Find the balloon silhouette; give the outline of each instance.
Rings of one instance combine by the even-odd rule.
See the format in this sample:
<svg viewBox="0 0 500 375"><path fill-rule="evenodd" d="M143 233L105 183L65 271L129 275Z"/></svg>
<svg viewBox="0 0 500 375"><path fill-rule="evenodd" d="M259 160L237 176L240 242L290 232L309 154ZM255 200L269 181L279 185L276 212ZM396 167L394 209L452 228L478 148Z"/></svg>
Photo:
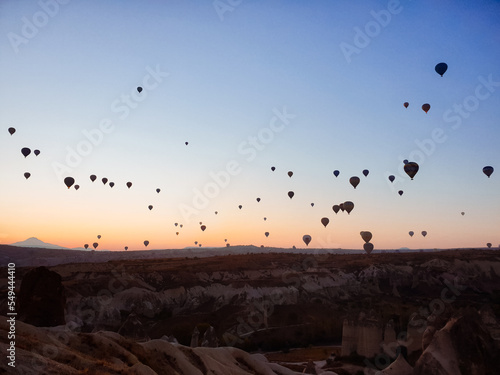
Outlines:
<svg viewBox="0 0 500 375"><path fill-rule="evenodd" d="M84 248L87 249L88 249L89 245L88 244L84 244Z"/></svg>
<svg viewBox="0 0 500 375"><path fill-rule="evenodd" d="M272 171L275 171L276 168L273 166L271 168Z"/></svg>
<svg viewBox="0 0 500 375"><path fill-rule="evenodd" d="M340 171L338 170L336 170L332 173L336 176L334 177L338 177L340 173Z"/></svg>
<svg viewBox="0 0 500 375"><path fill-rule="evenodd" d="M351 211L352 211L354 207L354 203L350 201L347 201L343 203L343 208L344 206L345 212L346 210L349 215Z"/></svg>
<svg viewBox="0 0 500 375"><path fill-rule="evenodd" d="M409 177L410 177L412 181L414 177L415 176L419 169L419 167L417 163L413 162L409 162L404 165L404 170Z"/></svg>
<svg viewBox="0 0 500 375"><path fill-rule="evenodd" d="M410 238L411 237L415 234L414 233L413 231L409 231Z"/></svg>
<svg viewBox="0 0 500 375"><path fill-rule="evenodd" d="M293 191L289 191L288 194L289 198L292 199L294 195L294 192Z"/></svg>
<svg viewBox="0 0 500 375"><path fill-rule="evenodd" d="M93 183L96 179L97 178L96 175L92 175L91 174L90 179Z"/></svg>
<svg viewBox="0 0 500 375"><path fill-rule="evenodd" d="M269 236L269 232L265 232L265 236L268 237Z"/></svg>
<svg viewBox="0 0 500 375"><path fill-rule="evenodd" d="M126 252L128 250L128 246L125 246L124 249Z"/></svg>
<svg viewBox="0 0 500 375"><path fill-rule="evenodd" d="M404 192L401 190L399 190L398 193L401 197L402 196Z"/></svg>
<svg viewBox="0 0 500 375"><path fill-rule="evenodd" d="M369 172L370 171L366 169L362 171L363 174L366 178L368 176Z"/></svg>
<svg viewBox="0 0 500 375"><path fill-rule="evenodd" d="M97 235L97 238L100 239L101 237L101 235Z"/></svg>
<svg viewBox="0 0 500 375"><path fill-rule="evenodd" d="M372 233L368 231L361 231L360 234L363 240L367 243L372 239Z"/></svg>
<svg viewBox="0 0 500 375"><path fill-rule="evenodd" d="M494 171L494 168L491 166L486 166L483 168L483 172L489 179L491 175Z"/></svg>
<svg viewBox="0 0 500 375"><path fill-rule="evenodd" d="M448 67L446 63L443 62L436 64L435 69L436 73L437 73L442 77L447 70Z"/></svg>
<svg viewBox="0 0 500 375"><path fill-rule="evenodd" d="M465 214L465 212L461 212L461 215L464 216Z"/></svg>
<svg viewBox="0 0 500 375"><path fill-rule="evenodd" d="M81 187L79 185L74 185L75 190L77 190Z"/></svg>
<svg viewBox="0 0 500 375"><path fill-rule="evenodd" d="M115 182L110 182L109 185L112 189L113 188L115 184L113 183Z"/></svg>
<svg viewBox="0 0 500 375"><path fill-rule="evenodd" d="M311 203L311 207L314 207L314 203Z"/></svg>
<svg viewBox="0 0 500 375"><path fill-rule="evenodd" d="M374 247L374 245L373 244L368 242L363 245L363 247L366 253L369 254L373 251Z"/></svg>
<svg viewBox="0 0 500 375"><path fill-rule="evenodd" d="M242 209L242 205L240 205L238 206L240 210Z"/></svg>
<svg viewBox="0 0 500 375"><path fill-rule="evenodd" d="M427 231L422 231L421 233L424 238L427 234Z"/></svg>
<svg viewBox="0 0 500 375"><path fill-rule="evenodd" d="M327 217L323 217L321 220L321 222L324 226L326 229L326 227L329 223L329 219Z"/></svg>
<svg viewBox="0 0 500 375"><path fill-rule="evenodd" d="M310 235L304 235L303 237L303 241L306 245L307 247L308 245L311 241L311 239L312 239Z"/></svg>
<svg viewBox="0 0 500 375"><path fill-rule="evenodd" d="M179 232L176 232L176 235L179 235Z"/></svg>
<svg viewBox="0 0 500 375"><path fill-rule="evenodd" d="M24 175L24 176L27 180L31 175L29 172L25 172Z"/></svg>
<svg viewBox="0 0 500 375"><path fill-rule="evenodd" d="M36 149L35 151L34 149L34 153L37 157L40 153L40 150Z"/></svg>
<svg viewBox="0 0 500 375"><path fill-rule="evenodd" d="M344 203L340 203L339 206L339 207L342 211L343 213L345 209L344 208Z"/></svg>
<svg viewBox="0 0 500 375"><path fill-rule="evenodd" d="M219 214L218 213L218 211L215 211L215 215Z"/></svg>
<svg viewBox="0 0 500 375"><path fill-rule="evenodd" d="M291 171L290 171L287 173L290 178L293 176L293 172Z"/></svg>
<svg viewBox="0 0 500 375"><path fill-rule="evenodd" d="M205 231L206 227L205 225L201 225L201 227L200 227L202 231Z"/></svg>
<svg viewBox="0 0 500 375"><path fill-rule="evenodd" d="M69 188L68 189L73 185L75 181L74 178L70 177L66 177L64 180L65 185Z"/></svg>
<svg viewBox="0 0 500 375"><path fill-rule="evenodd" d="M351 185L355 188L357 187L360 181L359 177L355 176L354 176L352 177L351 177L349 181Z"/></svg>
<svg viewBox="0 0 500 375"><path fill-rule="evenodd" d="M106 178L102 178L102 183L105 185L108 181L108 179Z"/></svg>
<svg viewBox="0 0 500 375"><path fill-rule="evenodd" d="M333 206L332 208L335 213L336 215L340 209L340 206L338 205L333 205Z"/></svg>
<svg viewBox="0 0 500 375"><path fill-rule="evenodd" d="M145 239L144 244L146 248L149 244L149 241L147 240L146 241Z"/></svg>
<svg viewBox="0 0 500 375"><path fill-rule="evenodd" d="M98 243L96 242L95 243L94 241L93 246L95 250L98 246Z"/></svg>
<svg viewBox="0 0 500 375"><path fill-rule="evenodd" d="M490 243L488 243L486 244L488 248L491 248L492 246L492 244Z"/></svg>
<svg viewBox="0 0 500 375"><path fill-rule="evenodd" d="M151 210L153 209L153 205L149 205L148 207L150 211Z"/></svg>
<svg viewBox="0 0 500 375"><path fill-rule="evenodd" d="M143 90L142 87L137 87L137 90L140 94Z"/></svg>
<svg viewBox="0 0 500 375"><path fill-rule="evenodd" d="M391 183L395 180L395 176L394 175L390 175L388 178Z"/></svg>
<svg viewBox="0 0 500 375"><path fill-rule="evenodd" d="M407 164L410 162L406 159L404 159L403 162L403 164Z"/></svg>
<svg viewBox="0 0 500 375"><path fill-rule="evenodd" d="M9 130L7 131L11 134L9 135L13 135L16 131L16 129L12 127L11 127L7 129Z"/></svg>
<svg viewBox="0 0 500 375"><path fill-rule="evenodd" d="M161 189L160 191L160 188L157 188L156 191L158 193L160 193Z"/></svg>
<svg viewBox="0 0 500 375"><path fill-rule="evenodd" d="M422 105L422 109L426 114L430 109L430 104L426 103Z"/></svg>
<svg viewBox="0 0 500 375"><path fill-rule="evenodd" d="M261 198L256 198L256 201L259 202L261 201Z"/></svg>
<svg viewBox="0 0 500 375"><path fill-rule="evenodd" d="M131 182L127 182L126 185L129 189L132 185L132 183Z"/></svg>
<svg viewBox="0 0 500 375"><path fill-rule="evenodd" d="M31 153L31 152L30 148L25 147L21 149L21 152L25 158Z"/></svg>
<svg viewBox="0 0 500 375"><path fill-rule="evenodd" d="M265 222L267 219L265 216L264 218L263 218Z"/></svg>
<svg viewBox="0 0 500 375"><path fill-rule="evenodd" d="M178 226L178 223L174 223L175 226Z"/></svg>
<svg viewBox="0 0 500 375"><path fill-rule="evenodd" d="M403 104L405 108L408 108L409 104L408 102L404 102L404 104Z"/></svg>
<svg viewBox="0 0 500 375"><path fill-rule="evenodd" d="M188 144L187 140L185 143L186 147Z"/></svg>

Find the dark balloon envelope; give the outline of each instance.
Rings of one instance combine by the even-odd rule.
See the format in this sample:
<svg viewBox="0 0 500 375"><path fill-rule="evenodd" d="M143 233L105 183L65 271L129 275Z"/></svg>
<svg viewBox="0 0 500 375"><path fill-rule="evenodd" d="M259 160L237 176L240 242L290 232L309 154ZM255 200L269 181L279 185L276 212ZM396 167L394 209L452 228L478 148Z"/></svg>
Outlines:
<svg viewBox="0 0 500 375"><path fill-rule="evenodd" d="M98 243L97 242L93 243L94 250L95 249L98 247Z"/></svg>
<svg viewBox="0 0 500 375"><path fill-rule="evenodd" d="M140 94L143 90L142 87L137 87L137 90Z"/></svg>
<svg viewBox="0 0 500 375"><path fill-rule="evenodd" d="M366 169L362 171L363 174L366 178L368 176L369 172L370 171Z"/></svg>
<svg viewBox="0 0 500 375"><path fill-rule="evenodd" d="M157 188L156 191L158 193L160 193L161 189L160 191L160 188Z"/></svg>
<svg viewBox="0 0 500 375"><path fill-rule="evenodd" d="M149 245L149 241L145 240L147 241L144 241L144 245L147 247Z"/></svg>
<svg viewBox="0 0 500 375"><path fill-rule="evenodd" d="M409 162L404 165L404 170L411 179L412 181L417 172L418 172L419 168L418 164L415 162Z"/></svg>
<svg viewBox="0 0 500 375"><path fill-rule="evenodd" d="M398 193L401 197L403 195L403 191L401 190L399 190Z"/></svg>
<svg viewBox="0 0 500 375"><path fill-rule="evenodd" d="M31 153L31 152L30 148L25 147L21 149L21 152L25 158Z"/></svg>
<svg viewBox="0 0 500 375"><path fill-rule="evenodd" d="M9 130L7 131L11 134L9 135L13 135L16 131L16 129L12 127L11 127L7 129Z"/></svg>
<svg viewBox="0 0 500 375"><path fill-rule="evenodd" d="M343 203L343 208L344 206L345 212L346 210L349 215L351 211L352 211L354 207L354 203L350 201L347 201Z"/></svg>
<svg viewBox="0 0 500 375"><path fill-rule="evenodd" d="M338 177L340 173L340 171L338 170L336 170L332 173L336 176L334 177Z"/></svg>
<svg viewBox="0 0 500 375"><path fill-rule="evenodd" d="M25 172L24 175L24 176L27 180L31 175L29 172Z"/></svg>
<svg viewBox="0 0 500 375"><path fill-rule="evenodd" d="M150 211L151 210L153 209L153 205L149 205L148 207Z"/></svg>
<svg viewBox="0 0 500 375"><path fill-rule="evenodd" d="M70 177L66 177L64 180L65 185L69 188L68 189L73 185L75 181L74 178Z"/></svg>
<svg viewBox="0 0 500 375"><path fill-rule="evenodd" d="M373 251L374 247L374 245L373 244L368 242L363 245L363 247L366 253L369 254Z"/></svg>
<svg viewBox="0 0 500 375"><path fill-rule="evenodd" d="M430 109L430 104L426 103L422 105L422 109L426 114Z"/></svg>
<svg viewBox="0 0 500 375"><path fill-rule="evenodd" d="M351 177L349 181L351 185L355 188L357 187L360 182L360 181L359 177L355 176Z"/></svg>
<svg viewBox="0 0 500 375"><path fill-rule="evenodd" d="M291 171L290 171L287 173L290 178L293 176L293 172Z"/></svg>
<svg viewBox="0 0 500 375"><path fill-rule="evenodd" d="M275 171L276 168L273 166L271 168L272 171Z"/></svg>
<svg viewBox="0 0 500 375"><path fill-rule="evenodd" d="M109 185L111 188L114 187L115 183L114 185L114 182L110 182Z"/></svg>
<svg viewBox="0 0 500 375"><path fill-rule="evenodd" d="M34 149L34 153L37 157L40 153L40 150L36 149L35 151Z"/></svg>
<svg viewBox="0 0 500 375"><path fill-rule="evenodd" d="M93 183L95 181L97 177L95 176L97 175L90 175L90 179Z"/></svg>
<svg viewBox="0 0 500 375"><path fill-rule="evenodd" d="M336 215L339 211L340 209L340 206L338 205L333 205L332 208Z"/></svg>
<svg viewBox="0 0 500 375"><path fill-rule="evenodd" d="M405 108L408 108L409 104L408 102L404 102L404 104L403 104Z"/></svg>
<svg viewBox="0 0 500 375"><path fill-rule="evenodd" d="M326 227L329 223L329 219L327 217L323 217L321 220L321 222L324 226L326 229Z"/></svg>
<svg viewBox="0 0 500 375"><path fill-rule="evenodd" d="M391 175L387 178L389 179L391 183L395 180L395 176L393 175Z"/></svg>
<svg viewBox="0 0 500 375"><path fill-rule="evenodd" d="M307 247L308 245L311 241L311 239L312 239L310 235L304 235L303 238L303 240L306 245Z"/></svg>
<svg viewBox="0 0 500 375"><path fill-rule="evenodd" d="M88 249L89 245L88 244L84 244L84 248L87 249Z"/></svg>
<svg viewBox="0 0 500 375"><path fill-rule="evenodd" d="M443 62L436 64L435 69L436 73L437 73L442 77L447 70L448 69L448 65L445 63Z"/></svg>
<svg viewBox="0 0 500 375"><path fill-rule="evenodd" d="M132 183L131 182L127 182L126 185L129 189L132 185Z"/></svg>
<svg viewBox="0 0 500 375"><path fill-rule="evenodd" d="M108 179L106 178L102 178L102 181L104 185L108 182Z"/></svg>
<svg viewBox="0 0 500 375"><path fill-rule="evenodd" d="M79 185L74 185L75 190L77 190L81 187Z"/></svg>
<svg viewBox="0 0 500 375"><path fill-rule="evenodd" d="M494 168L491 166L486 166L483 168L483 172L489 179L491 175L494 171Z"/></svg>
<svg viewBox="0 0 500 375"><path fill-rule="evenodd" d="M294 192L293 191L289 191L288 194L289 198L292 199L294 195Z"/></svg>

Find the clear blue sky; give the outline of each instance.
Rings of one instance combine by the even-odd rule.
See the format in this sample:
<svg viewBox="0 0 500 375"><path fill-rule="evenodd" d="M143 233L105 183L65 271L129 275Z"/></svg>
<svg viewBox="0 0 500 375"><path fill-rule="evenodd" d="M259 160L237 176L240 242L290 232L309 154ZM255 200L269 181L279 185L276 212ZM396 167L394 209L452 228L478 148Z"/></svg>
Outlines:
<svg viewBox="0 0 500 375"><path fill-rule="evenodd" d="M0 243L12 243L32 236L72 248L94 242L101 233L100 249L144 248L143 241L149 239L151 248L185 247L197 241L206 246L224 246L224 242L288 247L303 246L302 235L311 234L314 247L362 248L361 230L372 231L375 248L437 248L483 246L500 244L500 150L500 3L496 1L453 2L415 1L206 1L64 1L3 1L0 6L0 174ZM403 159L419 162L420 170L412 182L403 171ZM333 212L331 206L349 200L356 205L351 214ZM228 162L234 175L214 186L213 174L224 175ZM61 179L71 175L81 189L67 189ZM450 66L442 78L433 69L441 61ZM41 150L41 155L22 157L21 147ZM488 179L481 171L487 164L499 169ZM351 175L362 179L355 191L349 183ZM117 184L112 188L99 182L103 176ZM208 192L207 201L197 198L196 191ZM327 229L320 222L322 216L331 219ZM420 107L426 102L432 106L427 115ZM397 176L393 185L387 181L388 174ZM18 130L12 137L7 130L11 126ZM296 192L291 201L286 194L289 190ZM89 175L96 174L98 181L91 183ZM362 175L363 168L371 171L367 178ZM335 169L341 170L338 179L332 175ZM83 131L93 135L93 145ZM208 227L202 233L199 221Z"/></svg>

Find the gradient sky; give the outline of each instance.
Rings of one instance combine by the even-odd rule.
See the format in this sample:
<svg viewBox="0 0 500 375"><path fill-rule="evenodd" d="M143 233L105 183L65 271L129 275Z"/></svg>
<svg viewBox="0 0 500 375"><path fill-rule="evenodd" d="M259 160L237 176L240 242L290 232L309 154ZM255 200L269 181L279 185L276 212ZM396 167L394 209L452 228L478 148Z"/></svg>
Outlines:
<svg viewBox="0 0 500 375"><path fill-rule="evenodd" d="M35 236L44 241L74 248L93 243L100 233L99 249L144 249L143 240L150 240L148 249L181 248L198 242L206 246L247 244L303 248L302 235L312 235L311 247L363 248L359 231L371 230L375 249L471 247L500 244L500 125L500 3L496 1L272 1L92 1L4 1L0 4L0 243L11 243ZM412 182L403 171L402 159L419 162L420 170ZM349 200L356 204L351 214L333 212L332 205ZM224 175L229 162L232 175L214 190L213 174ZM67 189L62 179L72 175L81 189ZM211 198L194 206L196 191L208 192ZM433 69L441 61L450 66L442 78ZM41 155L22 157L21 147L41 150ZM481 170L487 164L499 169L488 179ZM349 183L351 175L362 179L356 190ZM99 182L103 176L117 184L112 188ZM89 143L83 132L93 133L95 144ZM107 133L96 134L101 124L107 124ZM420 107L426 102L432 106L427 115ZM320 221L323 216L331 220L325 229ZM386 177L391 173L397 177L392 185ZM288 113L284 123L275 113ZM18 130L12 137L7 130L11 126ZM286 194L291 189L296 194L291 201ZM89 175L96 174L98 181L91 183ZM363 168L371 171L367 178L362 175ZM202 233L199 221L208 227ZM22 174L32 173L27 181Z"/></svg>

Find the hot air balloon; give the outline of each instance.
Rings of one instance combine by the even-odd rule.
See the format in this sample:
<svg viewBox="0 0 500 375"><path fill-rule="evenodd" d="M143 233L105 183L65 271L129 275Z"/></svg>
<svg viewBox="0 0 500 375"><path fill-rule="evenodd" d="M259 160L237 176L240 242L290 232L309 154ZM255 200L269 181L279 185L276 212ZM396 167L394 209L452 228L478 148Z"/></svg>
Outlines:
<svg viewBox="0 0 500 375"><path fill-rule="evenodd" d="M158 193L160 193L161 189L160 191L160 188L157 188L156 191Z"/></svg>
<svg viewBox="0 0 500 375"><path fill-rule="evenodd" d="M408 108L409 104L408 102L404 102L404 104L403 104L405 108Z"/></svg>
<svg viewBox="0 0 500 375"><path fill-rule="evenodd" d="M426 114L430 109L430 104L426 103L422 105L422 109Z"/></svg>
<svg viewBox="0 0 500 375"><path fill-rule="evenodd" d="M203 231L205 231L206 227L205 225L201 225L200 229Z"/></svg>
<svg viewBox="0 0 500 375"><path fill-rule="evenodd" d="M97 235L97 238L100 239L101 237L101 235Z"/></svg>
<svg viewBox="0 0 500 375"><path fill-rule="evenodd" d="M404 165L404 170L409 177L410 177L412 181L414 177L415 176L419 169L419 165L415 162L409 162Z"/></svg>
<svg viewBox="0 0 500 375"><path fill-rule="evenodd" d="M226 243L226 247L230 247L230 244L228 243Z"/></svg>
<svg viewBox="0 0 500 375"><path fill-rule="evenodd" d="M343 203L343 208L344 206L345 212L346 210L349 215L351 211L352 211L354 207L354 203L350 201L347 201Z"/></svg>
<svg viewBox="0 0 500 375"><path fill-rule="evenodd" d="M307 247L308 245L311 241L311 239L312 239L310 235L304 235L303 237L303 241L306 245Z"/></svg>
<svg viewBox="0 0 500 375"><path fill-rule="evenodd" d="M314 207L314 203L311 203L311 207Z"/></svg>
<svg viewBox="0 0 500 375"><path fill-rule="evenodd" d="M227 242L227 239L224 239L225 242Z"/></svg>
<svg viewBox="0 0 500 375"><path fill-rule="evenodd" d="M340 206L338 205L333 205L333 206L332 208L335 213L336 215L340 209Z"/></svg>
<svg viewBox="0 0 500 375"><path fill-rule="evenodd" d="M339 207L342 211L343 213L345 209L344 207L344 203L340 203L339 206Z"/></svg>
<svg viewBox="0 0 500 375"><path fill-rule="evenodd" d="M40 150L36 149L35 148L34 153L37 157L40 153Z"/></svg>
<svg viewBox="0 0 500 375"><path fill-rule="evenodd" d="M240 210L242 209L242 205L240 205L238 206Z"/></svg>
<svg viewBox="0 0 500 375"><path fill-rule="evenodd" d="M399 190L398 193L401 197L402 196L404 192L401 190Z"/></svg>
<svg viewBox="0 0 500 375"><path fill-rule="evenodd" d="M11 134L9 135L13 135L16 131L16 129L12 127L11 127L7 129L9 130L7 131Z"/></svg>
<svg viewBox="0 0 500 375"><path fill-rule="evenodd" d="M182 228L183 226L183 224L180 224L179 227Z"/></svg>
<svg viewBox="0 0 500 375"><path fill-rule="evenodd" d="M108 181L108 179L106 178L102 178L102 183L105 185Z"/></svg>
<svg viewBox="0 0 500 375"><path fill-rule="evenodd" d="M69 188L68 189L73 185L75 181L74 178L70 177L66 177L64 180L65 185Z"/></svg>
<svg viewBox="0 0 500 375"><path fill-rule="evenodd" d="M363 245L363 247L366 253L369 254L373 251L374 247L374 245L373 244L368 242Z"/></svg>
<svg viewBox="0 0 500 375"><path fill-rule="evenodd" d="M367 243L372 239L372 233L368 231L361 231L360 234L363 240Z"/></svg>
<svg viewBox="0 0 500 375"><path fill-rule="evenodd" d="M465 214L465 212L461 212L461 215L464 216Z"/></svg>
<svg viewBox="0 0 500 375"><path fill-rule="evenodd" d="M324 226L326 229L326 227L329 223L329 219L327 217L323 217L321 220L321 222Z"/></svg>
<svg viewBox="0 0 500 375"><path fill-rule="evenodd" d="M124 249L126 252L128 250L128 246L125 246Z"/></svg>
<svg viewBox="0 0 500 375"><path fill-rule="evenodd" d="M132 183L131 182L127 182L126 185L129 189L132 185Z"/></svg>
<svg viewBox="0 0 500 375"><path fill-rule="evenodd" d="M370 171L366 169L362 171L363 174L366 178L368 176L369 172Z"/></svg>
<svg viewBox="0 0 500 375"><path fill-rule="evenodd" d="M179 235L179 232L176 232L176 235Z"/></svg>
<svg viewBox="0 0 500 375"><path fill-rule="evenodd" d="M268 237L269 236L269 232L265 232L265 236Z"/></svg>
<svg viewBox="0 0 500 375"><path fill-rule="evenodd" d="M272 171L275 171L276 168L273 166L271 168Z"/></svg>
<svg viewBox="0 0 500 375"><path fill-rule="evenodd" d="M334 173L335 177L338 177L340 173L340 171L338 170L334 170L333 175Z"/></svg>
<svg viewBox="0 0 500 375"><path fill-rule="evenodd" d="M195 241L194 244L197 245L198 243L198 241Z"/></svg>
<svg viewBox="0 0 500 375"><path fill-rule="evenodd" d="M178 226L178 223L174 223L175 226Z"/></svg>
<svg viewBox="0 0 500 375"><path fill-rule="evenodd" d="M492 246L492 244L490 243L488 243L486 244L488 248L491 248Z"/></svg>
<svg viewBox="0 0 500 375"><path fill-rule="evenodd" d="M30 148L25 147L21 149L21 152L25 158L31 153L31 152Z"/></svg>
<svg viewBox="0 0 500 375"><path fill-rule="evenodd" d="M142 87L137 87L137 90L140 94L143 90Z"/></svg>
<svg viewBox="0 0 500 375"><path fill-rule="evenodd" d="M79 185L74 185L75 190L77 190L81 187Z"/></svg>
<svg viewBox="0 0 500 375"><path fill-rule="evenodd" d="M98 243L96 242L95 243L94 241L93 246L95 250L98 246Z"/></svg>
<svg viewBox="0 0 500 375"><path fill-rule="evenodd" d="M289 198L292 199L294 195L294 192L293 191L289 191L288 194Z"/></svg>
<svg viewBox="0 0 500 375"><path fill-rule="evenodd" d="M489 179L491 175L494 171L494 168L491 166L486 166L483 168L483 172Z"/></svg>
<svg viewBox="0 0 500 375"><path fill-rule="evenodd" d="M113 183L115 182L110 182L109 185L112 189L113 188L115 184Z"/></svg>
<svg viewBox="0 0 500 375"><path fill-rule="evenodd" d="M256 201L259 202L260 202L261 198L256 198Z"/></svg>
<svg viewBox="0 0 500 375"><path fill-rule="evenodd" d="M415 234L414 233L413 231L409 231L410 238L411 237Z"/></svg>
<svg viewBox="0 0 500 375"><path fill-rule="evenodd" d="M422 231L421 233L424 238L427 234L427 231Z"/></svg>
<svg viewBox="0 0 500 375"><path fill-rule="evenodd" d="M215 215L219 214L218 213L218 211L215 211Z"/></svg>
<svg viewBox="0 0 500 375"><path fill-rule="evenodd" d="M92 175L91 174L90 179L93 183L96 179L97 178L96 175Z"/></svg>
<svg viewBox="0 0 500 375"><path fill-rule="evenodd" d="M87 249L88 249L89 245L88 244L84 244L84 248Z"/></svg>
<svg viewBox="0 0 500 375"><path fill-rule="evenodd" d="M147 240L146 241L145 239L144 244L146 248L149 244L149 241Z"/></svg>
<svg viewBox="0 0 500 375"><path fill-rule="evenodd" d="M290 171L287 173L290 178L293 176L293 172L291 171Z"/></svg>
<svg viewBox="0 0 500 375"><path fill-rule="evenodd" d="M264 218L263 218L265 222L267 219L265 216Z"/></svg>
<svg viewBox="0 0 500 375"><path fill-rule="evenodd" d="M357 187L360 181L359 177L355 176L354 176L352 177L351 177L349 181L351 185L355 188Z"/></svg>
<svg viewBox="0 0 500 375"><path fill-rule="evenodd" d="M149 205L148 207L150 211L151 210L153 209L153 205Z"/></svg>
<svg viewBox="0 0 500 375"><path fill-rule="evenodd" d="M443 62L436 64L435 69L436 73L437 73L442 77L447 70L448 67L446 63Z"/></svg>
<svg viewBox="0 0 500 375"><path fill-rule="evenodd" d="M186 147L188 144L187 140L185 143Z"/></svg>
<svg viewBox="0 0 500 375"><path fill-rule="evenodd" d="M390 175L388 178L391 183L395 180L395 176L394 175Z"/></svg>
<svg viewBox="0 0 500 375"><path fill-rule="evenodd" d="M403 164L407 164L410 162L406 159L404 159L403 162Z"/></svg>
<svg viewBox="0 0 500 375"><path fill-rule="evenodd" d="M27 180L31 175L29 172L25 172L24 175L24 176Z"/></svg>

